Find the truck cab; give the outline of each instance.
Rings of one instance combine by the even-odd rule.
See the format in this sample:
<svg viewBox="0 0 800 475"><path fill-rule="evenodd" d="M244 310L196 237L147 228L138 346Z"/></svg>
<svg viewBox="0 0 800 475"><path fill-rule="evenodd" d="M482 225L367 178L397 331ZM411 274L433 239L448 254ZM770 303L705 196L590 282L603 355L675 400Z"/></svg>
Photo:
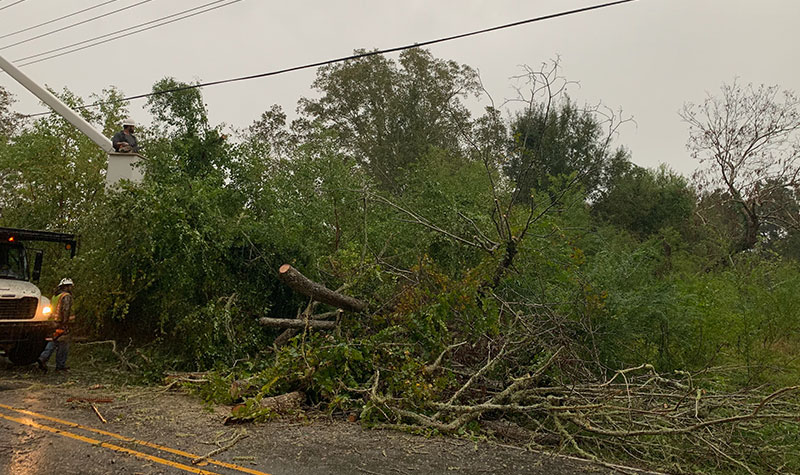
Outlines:
<svg viewBox="0 0 800 475"><path fill-rule="evenodd" d="M53 335L56 324L51 318L53 311L48 298L44 296L37 285L41 272L43 251L27 248L25 244L31 241L62 242L74 257L76 242L74 235L0 227L0 347L14 364L25 365L33 363L45 347L47 338ZM32 255L33 263L28 260Z"/></svg>

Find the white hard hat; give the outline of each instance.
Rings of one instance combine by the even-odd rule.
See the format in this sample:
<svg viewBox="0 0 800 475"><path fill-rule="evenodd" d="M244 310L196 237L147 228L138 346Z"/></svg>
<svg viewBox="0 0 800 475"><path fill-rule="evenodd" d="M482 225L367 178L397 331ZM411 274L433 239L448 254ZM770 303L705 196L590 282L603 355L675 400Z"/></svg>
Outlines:
<svg viewBox="0 0 800 475"><path fill-rule="evenodd" d="M68 278L64 278L60 281L59 286L60 287L68 285L74 285L72 279Z"/></svg>
<svg viewBox="0 0 800 475"><path fill-rule="evenodd" d="M129 126L133 126L135 127L139 125L131 118L127 118L123 120L122 125L124 127Z"/></svg>

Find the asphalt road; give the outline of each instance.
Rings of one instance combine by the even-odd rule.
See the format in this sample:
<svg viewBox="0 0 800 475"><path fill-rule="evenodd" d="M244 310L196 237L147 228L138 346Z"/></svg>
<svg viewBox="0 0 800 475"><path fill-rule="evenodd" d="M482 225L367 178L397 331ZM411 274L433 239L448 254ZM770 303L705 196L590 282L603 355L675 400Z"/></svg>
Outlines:
<svg viewBox="0 0 800 475"><path fill-rule="evenodd" d="M32 370L0 366L0 473L20 475L57 474L242 474L263 475L348 474L586 474L613 473L617 471L576 459L507 447L480 440L468 440L439 437L427 438L389 430L368 430L355 423L324 418L311 420L301 416L267 423L227 426L222 423L230 408L207 406L197 399L178 392L150 387L109 387L82 378L74 373L41 375ZM210 453L211 457L198 461L199 457Z"/></svg>

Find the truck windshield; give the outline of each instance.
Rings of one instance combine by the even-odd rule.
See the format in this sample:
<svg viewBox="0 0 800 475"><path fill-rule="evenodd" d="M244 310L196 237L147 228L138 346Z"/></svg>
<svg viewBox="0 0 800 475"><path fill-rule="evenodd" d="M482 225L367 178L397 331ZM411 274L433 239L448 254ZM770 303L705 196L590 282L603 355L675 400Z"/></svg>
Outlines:
<svg viewBox="0 0 800 475"><path fill-rule="evenodd" d="M27 280L27 262L24 247L17 245L0 245L0 278L20 280Z"/></svg>

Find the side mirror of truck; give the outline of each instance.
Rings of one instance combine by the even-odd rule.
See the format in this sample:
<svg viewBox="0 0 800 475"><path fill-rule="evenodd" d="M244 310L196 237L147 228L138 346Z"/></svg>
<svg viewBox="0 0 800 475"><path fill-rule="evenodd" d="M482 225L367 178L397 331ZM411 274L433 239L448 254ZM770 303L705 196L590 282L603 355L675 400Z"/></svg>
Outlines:
<svg viewBox="0 0 800 475"><path fill-rule="evenodd" d="M43 259L43 251L37 249L34 253L34 263L31 278L33 282L38 284L41 274L42 265Z"/></svg>

